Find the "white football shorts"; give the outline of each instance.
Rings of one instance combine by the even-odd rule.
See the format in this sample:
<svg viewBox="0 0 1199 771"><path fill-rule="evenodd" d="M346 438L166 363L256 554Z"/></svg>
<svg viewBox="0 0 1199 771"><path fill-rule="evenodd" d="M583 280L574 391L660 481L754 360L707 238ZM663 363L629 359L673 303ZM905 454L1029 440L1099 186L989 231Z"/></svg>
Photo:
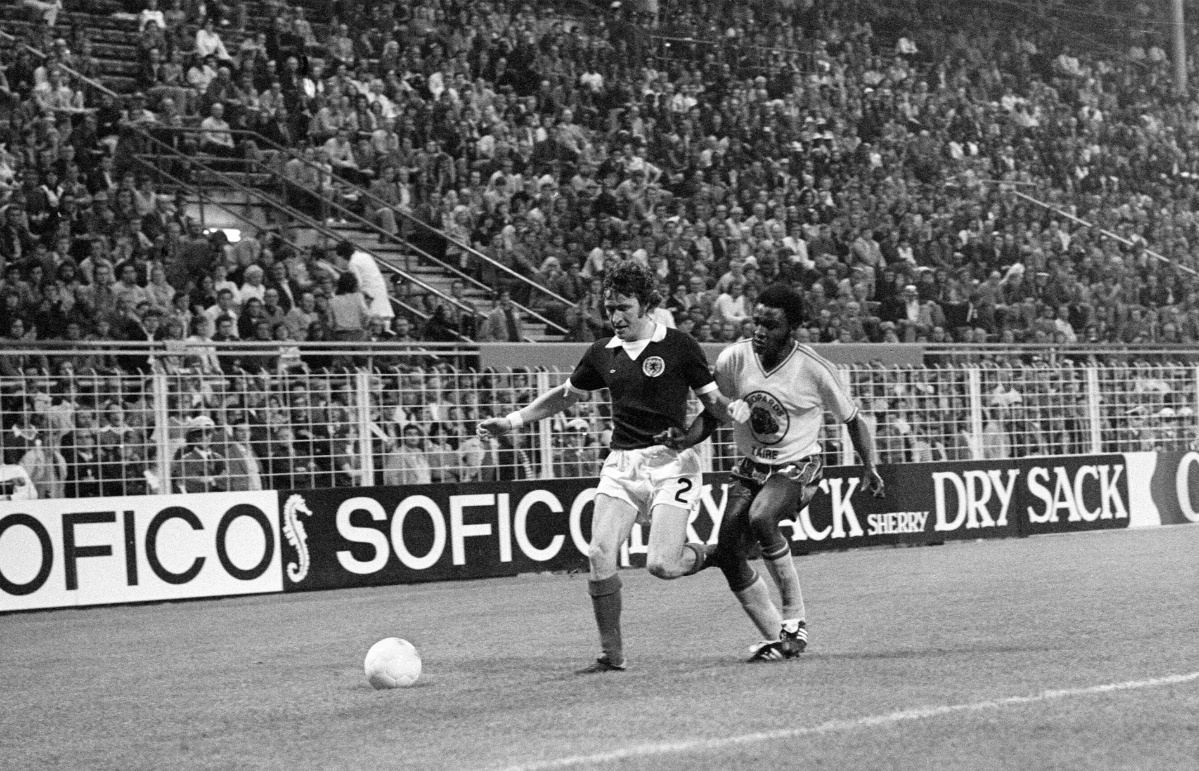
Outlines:
<svg viewBox="0 0 1199 771"><path fill-rule="evenodd" d="M602 469L597 492L629 503L639 512L638 521L646 522L655 506L669 505L690 510L699 505L702 488L702 476L698 454L692 448L679 452L658 445L647 448L611 451Z"/></svg>

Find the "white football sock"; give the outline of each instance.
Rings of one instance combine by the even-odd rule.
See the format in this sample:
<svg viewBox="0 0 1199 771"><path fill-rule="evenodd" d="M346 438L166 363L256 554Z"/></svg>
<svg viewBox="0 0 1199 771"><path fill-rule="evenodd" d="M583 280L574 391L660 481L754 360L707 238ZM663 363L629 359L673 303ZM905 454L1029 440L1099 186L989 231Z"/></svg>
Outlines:
<svg viewBox="0 0 1199 771"><path fill-rule="evenodd" d="M791 554L787 553L775 559L763 559L765 565L779 589L782 601L782 616L789 620L801 620L805 618L805 606L798 576Z"/></svg>
<svg viewBox="0 0 1199 771"><path fill-rule="evenodd" d="M746 612L765 639L770 640L777 640L781 626L781 616L773 601L769 588L764 580L759 575L751 585L735 594Z"/></svg>

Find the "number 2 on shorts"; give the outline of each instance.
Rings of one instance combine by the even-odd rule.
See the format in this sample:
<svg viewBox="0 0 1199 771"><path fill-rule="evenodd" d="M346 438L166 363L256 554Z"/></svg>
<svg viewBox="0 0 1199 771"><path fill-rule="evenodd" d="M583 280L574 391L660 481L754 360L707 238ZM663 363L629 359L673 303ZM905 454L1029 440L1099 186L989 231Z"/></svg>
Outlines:
<svg viewBox="0 0 1199 771"><path fill-rule="evenodd" d="M676 500L685 506L689 506L690 505L689 501L685 500L684 495L691 491L693 484L692 480L689 478L683 477L679 479L679 487L676 493Z"/></svg>

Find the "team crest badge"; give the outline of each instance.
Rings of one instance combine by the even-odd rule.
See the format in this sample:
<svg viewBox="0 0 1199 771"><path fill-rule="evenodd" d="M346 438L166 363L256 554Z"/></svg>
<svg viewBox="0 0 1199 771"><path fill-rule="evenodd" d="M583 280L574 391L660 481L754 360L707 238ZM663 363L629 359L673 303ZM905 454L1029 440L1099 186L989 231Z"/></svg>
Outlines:
<svg viewBox="0 0 1199 771"><path fill-rule="evenodd" d="M786 409L775 397L765 391L755 391L744 398L751 411L749 425L755 440L764 445L773 445L779 443L786 435L789 428L790 419Z"/></svg>
<svg viewBox="0 0 1199 771"><path fill-rule="evenodd" d="M643 373L648 377L655 378L661 375L665 369L665 364L663 358L656 356L652 356L645 360L643 367Z"/></svg>

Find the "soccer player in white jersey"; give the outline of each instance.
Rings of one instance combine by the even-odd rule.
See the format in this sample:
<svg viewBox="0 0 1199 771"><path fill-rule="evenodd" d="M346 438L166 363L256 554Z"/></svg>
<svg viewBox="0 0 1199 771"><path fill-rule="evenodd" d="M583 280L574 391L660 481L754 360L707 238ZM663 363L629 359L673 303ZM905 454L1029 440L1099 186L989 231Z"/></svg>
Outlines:
<svg viewBox="0 0 1199 771"><path fill-rule="evenodd" d="M501 418L491 418L481 422L478 433L502 434L561 411L599 389L609 388L613 420L612 450L603 466L596 496L589 549L590 591L603 654L583 672L619 671L626 668L620 621L622 601L618 563L619 551L639 517L649 516L651 523L646 566L657 577L671 579L696 572L705 566L706 546L686 541L687 523L703 489L699 459L693 448L676 449L663 445L680 437L687 413L688 391L693 391L707 408L696 422L710 433L718 424L712 414L723 414L723 403L700 345L689 336L656 323L647 315L661 301L652 272L639 264L628 260L613 267L604 278L604 304L616 336L593 343L565 384L549 390L521 409Z"/></svg>
<svg viewBox="0 0 1199 771"><path fill-rule="evenodd" d="M802 298L788 287L775 284L762 292L753 311L754 337L731 345L721 352L715 368L716 381L728 402L727 411L734 421L734 439L743 457L735 466L725 514L720 527L718 544L707 562L718 565L743 608L766 639L752 647L751 661L797 657L807 646L807 632L803 596L787 539L779 532L779 521L793 518L813 499L822 475L819 438L826 410L845 425L864 467L863 489L881 497L884 484L876 469L874 441L848 390L831 364L812 349L793 340L792 333L806 318ZM747 555L754 544L760 545L765 566L781 592L782 611L774 603L768 585L749 564ZM670 444L684 447L701 440L706 426L691 425L684 440Z"/></svg>

